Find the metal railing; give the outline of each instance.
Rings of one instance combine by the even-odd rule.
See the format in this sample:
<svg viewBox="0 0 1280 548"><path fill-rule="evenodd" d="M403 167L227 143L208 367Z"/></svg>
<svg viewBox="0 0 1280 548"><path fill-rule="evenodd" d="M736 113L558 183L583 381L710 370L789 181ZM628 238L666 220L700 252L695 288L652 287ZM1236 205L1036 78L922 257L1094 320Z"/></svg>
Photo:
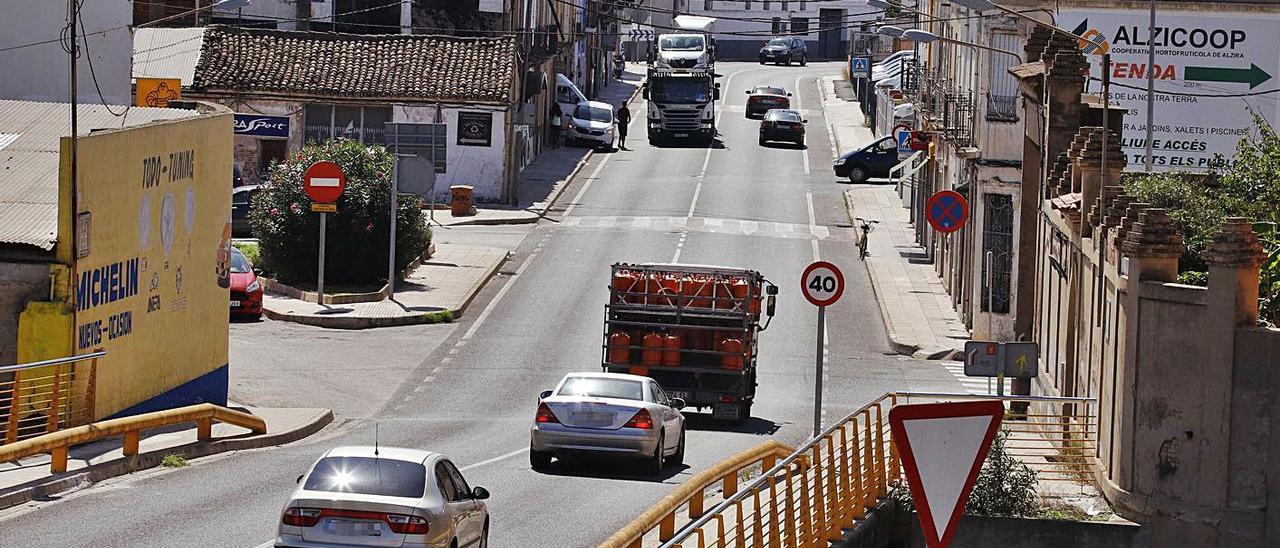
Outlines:
<svg viewBox="0 0 1280 548"><path fill-rule="evenodd" d="M147 413L109 420L54 432L0 447L0 462L8 462L38 454L51 453L51 473L59 473L67 471L68 450L71 446L123 435L123 453L126 457L138 454L141 434L145 430L194 421L197 426L197 439L203 441L211 439L213 422L218 421L246 428L258 434L266 434L266 424L261 418L254 415L206 403L167 410Z"/></svg>
<svg viewBox="0 0 1280 548"><path fill-rule="evenodd" d="M896 486L906 482L888 426L888 411L897 404L986 399L1002 399L1008 407L1001 429L1006 433L1006 452L1030 467L1049 487L1037 490L1042 499L1067 497L1091 487L1097 446L1096 401L1090 398L1003 396L911 392L887 393L834 424L771 466L765 465L762 473L740 490L725 485L724 500L704 514L701 497L694 499L687 496L691 489L701 493L712 484L699 476L696 486L682 485L676 497L669 496L603 544L603 548L640 547L643 534L657 526L659 513L666 520L662 534L644 544L671 547L823 546L838 539ZM670 521L684 501L689 501L690 521L673 534L666 534ZM738 469L743 453L713 467L717 474L728 468Z"/></svg>
<svg viewBox="0 0 1280 548"><path fill-rule="evenodd" d="M98 351L86 354L23 364L0 367L0 430L4 431L0 439L0 445L9 445L18 441L93 421L95 412L94 405L98 358L104 357L106 352Z"/></svg>

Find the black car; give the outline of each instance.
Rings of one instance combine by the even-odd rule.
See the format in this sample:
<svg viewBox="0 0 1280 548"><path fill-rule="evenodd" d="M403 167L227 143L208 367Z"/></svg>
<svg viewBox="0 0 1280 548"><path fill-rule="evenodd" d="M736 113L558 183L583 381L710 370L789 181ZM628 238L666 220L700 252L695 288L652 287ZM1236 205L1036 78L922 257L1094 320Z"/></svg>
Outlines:
<svg viewBox="0 0 1280 548"><path fill-rule="evenodd" d="M759 144L764 145L769 141L783 141L803 145L805 140L805 125L808 121L803 119L798 111L787 109L775 109L767 111L761 123L760 128Z"/></svg>
<svg viewBox="0 0 1280 548"><path fill-rule="evenodd" d="M772 109L786 109L790 107L790 93L781 87L764 85L746 91L749 96L746 106L746 116L749 118L761 115Z"/></svg>
<svg viewBox="0 0 1280 548"><path fill-rule="evenodd" d="M851 182L858 183L865 181L870 178L888 178L890 170L899 162L896 139L890 136L882 138L854 151L844 154L834 162L834 172L839 177L848 177Z"/></svg>
<svg viewBox="0 0 1280 548"><path fill-rule="evenodd" d="M253 198L261 188L257 185L249 185L232 188L232 234L236 237L252 237L249 221L249 213Z"/></svg>
<svg viewBox="0 0 1280 548"><path fill-rule="evenodd" d="M803 39L795 37L778 37L770 40L759 52L759 61L762 65L771 61L777 64L784 64L789 65L794 61L798 61L801 66L807 65L807 45Z"/></svg>

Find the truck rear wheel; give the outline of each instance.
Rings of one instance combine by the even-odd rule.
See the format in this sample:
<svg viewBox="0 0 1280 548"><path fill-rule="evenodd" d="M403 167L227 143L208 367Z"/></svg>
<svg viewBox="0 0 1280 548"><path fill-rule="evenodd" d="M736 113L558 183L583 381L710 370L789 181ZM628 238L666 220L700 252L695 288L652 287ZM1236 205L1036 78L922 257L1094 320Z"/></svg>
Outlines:
<svg viewBox="0 0 1280 548"><path fill-rule="evenodd" d="M739 411L737 420L733 422L738 425L745 424L749 420L752 406L752 402L741 402L739 405Z"/></svg>

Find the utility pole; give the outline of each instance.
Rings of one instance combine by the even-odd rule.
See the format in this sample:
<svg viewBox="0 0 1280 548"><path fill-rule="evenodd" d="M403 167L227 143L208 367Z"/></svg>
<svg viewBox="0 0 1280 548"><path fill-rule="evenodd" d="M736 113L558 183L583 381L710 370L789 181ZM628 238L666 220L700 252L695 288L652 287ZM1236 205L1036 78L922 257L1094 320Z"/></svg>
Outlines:
<svg viewBox="0 0 1280 548"><path fill-rule="evenodd" d="M77 155L78 147L78 85L77 68L78 46L78 17L79 5L77 0L68 0L69 30L69 51L70 89L70 121L71 127L69 153L71 196L72 207L71 216L73 223L78 223ZM71 234L71 264L73 268L72 277L74 281L74 259L78 254L77 229L72 229Z"/></svg>
<svg viewBox="0 0 1280 548"><path fill-rule="evenodd" d="M1154 111L1154 72L1155 59L1154 38L1156 23L1156 0L1149 0L1150 11L1148 40L1147 87L1147 121L1146 126L1145 169L1146 173L1153 173L1153 143Z"/></svg>

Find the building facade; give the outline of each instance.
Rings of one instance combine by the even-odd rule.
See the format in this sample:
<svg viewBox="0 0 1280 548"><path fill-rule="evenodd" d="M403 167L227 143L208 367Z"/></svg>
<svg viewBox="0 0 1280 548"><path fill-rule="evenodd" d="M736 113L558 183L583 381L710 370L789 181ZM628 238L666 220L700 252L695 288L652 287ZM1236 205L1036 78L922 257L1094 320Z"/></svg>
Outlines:
<svg viewBox="0 0 1280 548"><path fill-rule="evenodd" d="M796 36L805 39L810 59L820 60L843 59L847 56L854 33L862 22L875 20L882 12L866 5L865 1L855 0L816 1L780 0L683 0L686 9L682 13L716 18L717 59L730 60L756 60L761 47L773 36ZM655 29L660 34L665 30Z"/></svg>

